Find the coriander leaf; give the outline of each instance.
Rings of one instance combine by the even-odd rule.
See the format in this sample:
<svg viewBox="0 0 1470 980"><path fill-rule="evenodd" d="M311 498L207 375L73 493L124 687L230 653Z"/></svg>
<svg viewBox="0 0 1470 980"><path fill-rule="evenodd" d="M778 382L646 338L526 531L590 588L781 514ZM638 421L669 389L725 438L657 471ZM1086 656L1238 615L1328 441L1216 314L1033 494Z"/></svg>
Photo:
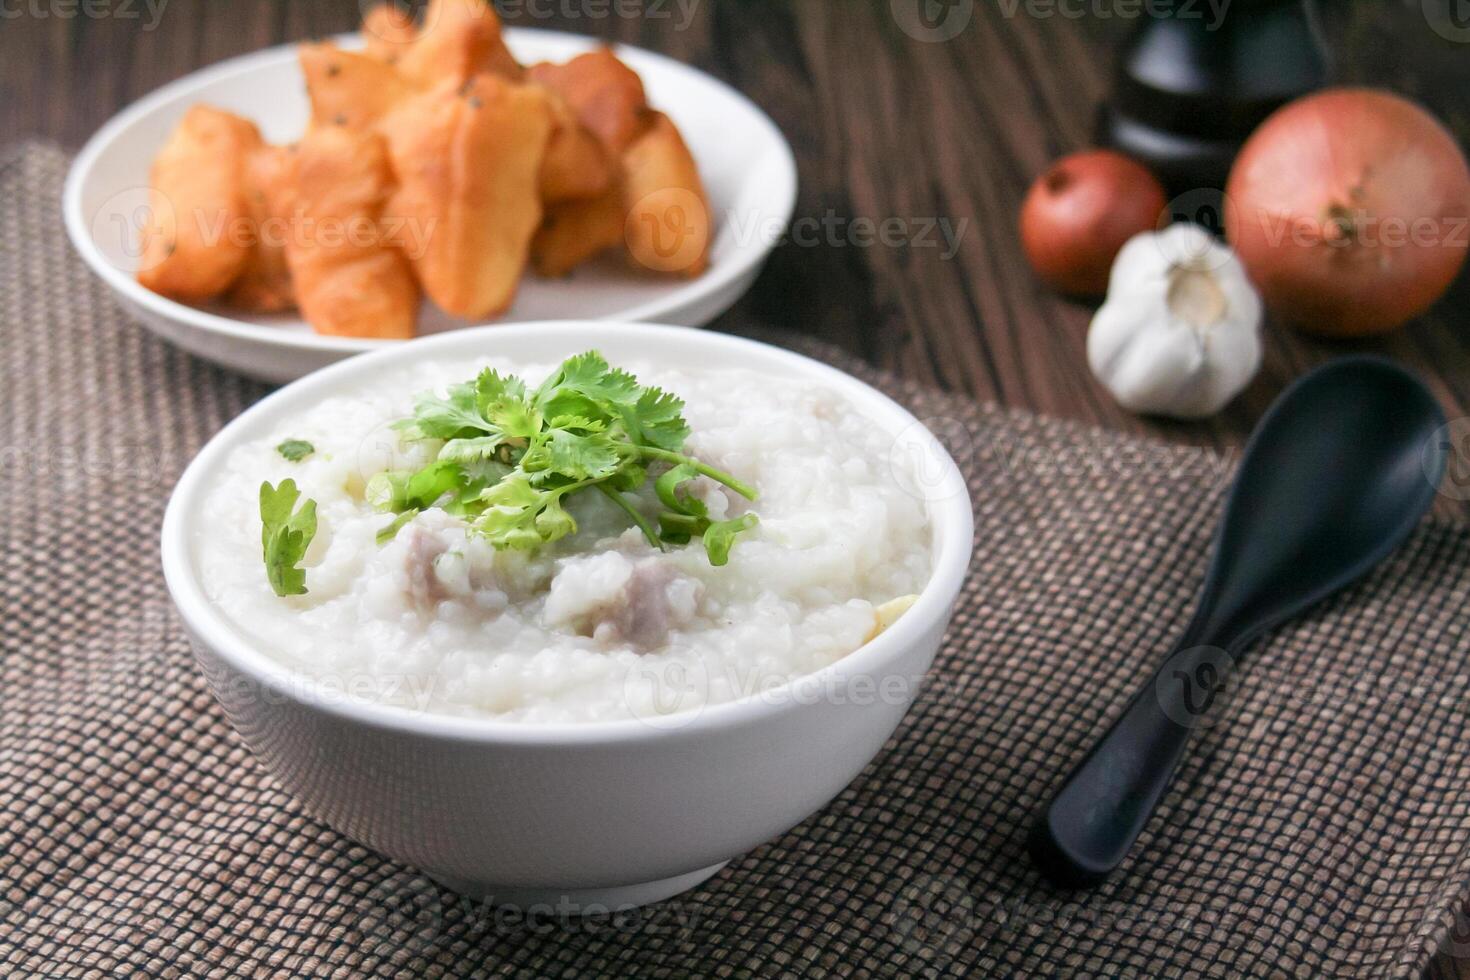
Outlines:
<svg viewBox="0 0 1470 980"><path fill-rule="evenodd" d="M474 385L478 409L486 418L490 417L492 407L503 402L527 400L527 393L523 380L513 375L501 375L496 369L484 368L476 379Z"/></svg>
<svg viewBox="0 0 1470 980"><path fill-rule="evenodd" d="M286 479L275 488L265 481L260 487L259 506L262 523L262 546L268 581L278 596L306 594L305 570L298 567L317 529L315 501L307 498L297 510L296 503L300 495L294 480Z"/></svg>
<svg viewBox="0 0 1470 980"><path fill-rule="evenodd" d="M438 461L461 464L498 459L505 444L503 437L496 435L450 440L441 448L437 457Z"/></svg>
<svg viewBox="0 0 1470 980"><path fill-rule="evenodd" d="M726 564L736 536L740 533L755 527L758 523L758 516L753 513L748 513L737 518L713 523L704 531L703 541L711 566L722 566Z"/></svg>
<svg viewBox="0 0 1470 980"><path fill-rule="evenodd" d="M474 523L474 529L486 537L496 548L533 549L548 541L536 527L536 518L553 492L540 490L532 486L523 474L513 473L481 493L481 500L487 506Z"/></svg>
<svg viewBox="0 0 1470 980"><path fill-rule="evenodd" d="M410 509L397 514L393 520L376 533L376 543L381 546L393 540L401 529L409 523L420 511L416 509Z"/></svg>
<svg viewBox="0 0 1470 980"><path fill-rule="evenodd" d="M269 536L275 526L284 526L290 522L296 502L300 495L294 480L288 478L273 488L268 482L263 482L260 489L260 511L263 527L263 538Z"/></svg>
<svg viewBox="0 0 1470 980"><path fill-rule="evenodd" d="M575 533L577 529L577 525L573 517L564 510L559 496L549 496L545 502L545 506L536 517L534 522L536 529L544 542L550 542Z"/></svg>
<svg viewBox="0 0 1470 980"><path fill-rule="evenodd" d="M598 432L582 434L563 429L552 429L547 432L543 441L526 452L520 462L521 469L529 475L533 481L541 482L554 477L561 477L575 482L604 479L612 475L623 461L616 444L608 435Z"/></svg>
<svg viewBox="0 0 1470 980"><path fill-rule="evenodd" d="M578 414L560 414L548 420L547 425L550 429L564 429L590 433L606 431L608 425L605 421Z"/></svg>
<svg viewBox="0 0 1470 980"><path fill-rule="evenodd" d="M558 419L578 418L593 421L605 428L616 417L597 401L578 391L567 389L555 389L537 403L544 417L551 420L548 424L555 427Z"/></svg>
<svg viewBox="0 0 1470 980"><path fill-rule="evenodd" d="M516 468L511 464L497 459L464 460L459 465L464 475L464 483L460 493L472 492L476 496L485 488L494 484Z"/></svg>
<svg viewBox="0 0 1470 980"><path fill-rule="evenodd" d="M643 390L631 411L631 423L627 414L623 418L630 431L640 443L676 452L680 450L689 434L689 427L682 416L684 405L683 399L654 387L650 387Z"/></svg>
<svg viewBox="0 0 1470 980"><path fill-rule="evenodd" d="M641 387L630 373L610 367L601 354L593 350L567 359L547 380L538 391L537 402L542 404L558 389L577 392L605 406L636 403Z"/></svg>
<svg viewBox="0 0 1470 980"><path fill-rule="evenodd" d="M485 369L475 381L476 403L479 414L496 431L510 438L530 439L540 432L542 423L539 413L527 395L524 383L514 376L503 376L491 369Z"/></svg>
<svg viewBox="0 0 1470 980"><path fill-rule="evenodd" d="M394 427L406 432L413 439L440 439L447 440L489 434L493 431L479 412L475 384L457 384L449 387L443 399L432 393L420 396L415 405L413 417L399 421Z"/></svg>
<svg viewBox="0 0 1470 980"><path fill-rule="evenodd" d="M299 462L314 453L314 446L309 442L295 438L285 440L276 447L278 452L282 457L291 462Z"/></svg>

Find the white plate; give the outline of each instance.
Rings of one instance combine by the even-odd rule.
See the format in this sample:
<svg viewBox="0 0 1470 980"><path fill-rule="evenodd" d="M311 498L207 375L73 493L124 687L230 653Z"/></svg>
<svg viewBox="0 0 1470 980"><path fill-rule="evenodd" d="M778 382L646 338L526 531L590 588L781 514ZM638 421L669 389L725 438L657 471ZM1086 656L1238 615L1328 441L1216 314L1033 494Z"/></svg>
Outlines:
<svg viewBox="0 0 1470 980"><path fill-rule="evenodd" d="M308 106L293 44L222 62L169 84L117 115L90 140L73 164L64 192L63 207L68 234L81 256L139 322L189 352L266 381L289 381L350 355L404 342L319 336L296 315L258 316L221 309L198 309L161 297L136 283L137 229L146 209L148 171L154 155L189 107L202 101L253 119L269 142L287 142L300 137L308 119ZM697 160L710 198L715 225L709 270L695 280L661 280L635 275L613 258L590 264L563 280L524 277L514 307L496 323L558 319L641 320L700 327L728 308L747 290L791 218L796 196L796 168L791 149L773 122L747 98L712 77L666 57L635 48L618 47L616 53L642 76L651 103L676 121ZM600 44L596 39L534 29L508 29L507 43L522 62L563 61ZM463 325L426 305L420 331L430 333ZM335 39L343 48L361 45L355 34Z"/></svg>

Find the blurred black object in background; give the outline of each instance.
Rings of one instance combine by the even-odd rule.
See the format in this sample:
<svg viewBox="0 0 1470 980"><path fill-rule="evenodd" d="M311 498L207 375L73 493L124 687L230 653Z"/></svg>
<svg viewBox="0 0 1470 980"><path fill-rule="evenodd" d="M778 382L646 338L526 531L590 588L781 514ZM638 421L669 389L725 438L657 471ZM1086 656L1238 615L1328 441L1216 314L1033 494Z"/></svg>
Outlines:
<svg viewBox="0 0 1470 980"><path fill-rule="evenodd" d="M1101 107L1099 140L1149 164L1173 196L1201 189L1222 189L1237 149L1254 128L1280 105L1326 84L1329 70L1328 53L1318 30L1312 0L1223 0L1217 3L1174 4L1159 16L1141 18L1120 52L1111 101Z"/></svg>

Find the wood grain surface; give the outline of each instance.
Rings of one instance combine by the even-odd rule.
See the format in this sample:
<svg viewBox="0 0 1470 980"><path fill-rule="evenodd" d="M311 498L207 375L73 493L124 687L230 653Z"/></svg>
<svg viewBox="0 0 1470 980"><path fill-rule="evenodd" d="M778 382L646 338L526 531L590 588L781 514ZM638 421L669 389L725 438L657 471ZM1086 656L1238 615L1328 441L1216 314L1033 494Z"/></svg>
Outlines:
<svg viewBox="0 0 1470 980"><path fill-rule="evenodd" d="M500 5L509 25L563 29L645 46L698 66L746 93L772 116L796 149L801 181L796 224L751 292L722 322L806 331L916 380L1011 405L1200 445L1237 448L1273 397L1308 366L1347 351L1377 351L1411 364L1429 378L1452 418L1470 414L1470 274L1427 316L1388 338L1349 345L1311 341L1268 323L1265 366L1251 388L1208 423L1176 424L1139 419L1118 407L1087 371L1083 343L1092 308L1050 294L1030 275L1018 246L1014 221L1026 187L1050 159L1090 144L1096 108L1107 90L1114 46L1139 4L1107 0L1031 3L1008 0L950 0L963 26L945 41L919 40L905 30L900 0L504 0ZM0 143L40 136L74 149L118 109L163 83L222 58L270 45L353 30L362 10L357 0L0 0ZM1429 105L1465 145L1470 142L1470 29L1434 30L1432 18L1464 0L1323 0L1322 25L1340 82L1385 85ZM1440 957L1431 976L1470 978L1470 958ZM872 243L870 230L887 221L905 245Z"/></svg>

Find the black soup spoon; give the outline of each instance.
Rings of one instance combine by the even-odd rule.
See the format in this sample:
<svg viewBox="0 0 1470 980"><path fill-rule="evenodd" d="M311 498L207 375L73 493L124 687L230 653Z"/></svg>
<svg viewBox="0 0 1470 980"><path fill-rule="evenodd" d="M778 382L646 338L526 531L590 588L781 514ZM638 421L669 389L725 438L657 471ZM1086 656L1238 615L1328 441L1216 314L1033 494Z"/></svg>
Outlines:
<svg viewBox="0 0 1470 980"><path fill-rule="evenodd" d="M1192 731L1201 726L1236 659L1254 639L1358 579L1400 545L1433 502L1448 453L1443 412L1423 383L1407 370L1377 357L1352 357L1335 360L1299 379L1274 402L1248 442L1216 537L1212 561L1193 618L1161 668L1071 774L1042 813L1030 839L1032 857L1046 876L1066 888L1097 884L1122 862L1167 788Z"/></svg>

